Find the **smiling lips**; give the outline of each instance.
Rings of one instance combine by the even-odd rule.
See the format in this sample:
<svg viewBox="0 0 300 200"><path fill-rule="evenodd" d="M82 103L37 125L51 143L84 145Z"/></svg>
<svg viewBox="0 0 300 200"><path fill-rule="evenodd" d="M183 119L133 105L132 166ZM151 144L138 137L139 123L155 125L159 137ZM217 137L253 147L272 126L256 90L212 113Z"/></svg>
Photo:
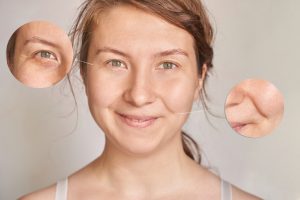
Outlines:
<svg viewBox="0 0 300 200"><path fill-rule="evenodd" d="M148 116L144 116L128 115L118 113L118 114L123 122L127 125L131 127L138 128L145 128L151 125L156 121L157 117Z"/></svg>

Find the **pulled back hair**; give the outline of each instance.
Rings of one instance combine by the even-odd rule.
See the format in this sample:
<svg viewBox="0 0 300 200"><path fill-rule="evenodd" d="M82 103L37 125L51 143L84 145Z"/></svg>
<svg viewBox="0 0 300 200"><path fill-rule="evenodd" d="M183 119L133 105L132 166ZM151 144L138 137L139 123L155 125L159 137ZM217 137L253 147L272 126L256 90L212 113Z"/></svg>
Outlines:
<svg viewBox="0 0 300 200"><path fill-rule="evenodd" d="M197 62L197 71L200 78L202 75L203 66L206 65L208 71L212 68L213 50L212 46L213 32L205 7L201 2L201 0L85 0L81 6L79 14L70 32L72 42L75 52L75 60L80 60L79 64L80 72L84 82L85 80L88 51L91 39L93 25L98 19L101 13L116 6L125 5L130 5L160 17L170 23L189 32L194 37L194 46ZM200 149L194 139L184 132L182 130L182 140L184 152L192 159L199 163L201 162ZM204 110L208 110L206 102L207 96L205 90L206 74L204 77L202 88L200 92L200 97ZM70 77L68 73L68 80L70 84ZM72 84L70 89L73 91Z"/></svg>

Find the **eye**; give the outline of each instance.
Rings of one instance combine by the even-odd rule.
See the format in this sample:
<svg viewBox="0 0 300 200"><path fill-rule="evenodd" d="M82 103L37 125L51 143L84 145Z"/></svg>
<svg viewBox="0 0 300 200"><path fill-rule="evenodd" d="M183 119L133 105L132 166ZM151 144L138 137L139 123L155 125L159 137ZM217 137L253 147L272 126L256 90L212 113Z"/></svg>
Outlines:
<svg viewBox="0 0 300 200"><path fill-rule="evenodd" d="M160 64L159 68L162 69L168 69L166 70L170 69L173 69L179 67L177 65L171 62L164 62Z"/></svg>
<svg viewBox="0 0 300 200"><path fill-rule="evenodd" d="M109 61L106 63L112 66L112 67L119 68L126 68L126 66L122 61L115 59Z"/></svg>
<svg viewBox="0 0 300 200"><path fill-rule="evenodd" d="M35 54L35 55L41 58L42 59L49 59L58 61L58 60L55 54L49 51L43 50L40 51Z"/></svg>

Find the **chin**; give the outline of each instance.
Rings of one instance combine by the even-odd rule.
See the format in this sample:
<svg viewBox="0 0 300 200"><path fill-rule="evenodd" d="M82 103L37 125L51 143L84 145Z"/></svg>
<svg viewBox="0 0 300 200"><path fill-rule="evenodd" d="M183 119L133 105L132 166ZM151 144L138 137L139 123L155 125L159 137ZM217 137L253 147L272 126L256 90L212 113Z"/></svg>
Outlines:
<svg viewBox="0 0 300 200"><path fill-rule="evenodd" d="M151 155L158 151L160 147L161 139L158 137L141 137L127 136L126 138L122 137L118 138L119 139L114 138L113 141L108 141L106 142L113 143L114 143L115 148L119 149L119 151L123 152L130 155L140 157L138 156L143 156L143 157ZM109 138L106 139L109 140Z"/></svg>

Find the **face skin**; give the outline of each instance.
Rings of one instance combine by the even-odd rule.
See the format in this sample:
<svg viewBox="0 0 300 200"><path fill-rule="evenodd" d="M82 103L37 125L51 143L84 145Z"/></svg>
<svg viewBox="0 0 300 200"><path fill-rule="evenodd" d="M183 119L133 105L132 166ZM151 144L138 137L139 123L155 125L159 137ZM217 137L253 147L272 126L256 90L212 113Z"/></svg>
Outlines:
<svg viewBox="0 0 300 200"><path fill-rule="evenodd" d="M95 23L87 62L93 64L88 66L85 81L90 110L95 120L105 133L106 137L106 146L111 146L130 155L147 155L172 143L180 146L182 126L187 119L187 115L177 113L190 111L194 100L198 98L201 82L197 75L196 58L193 46L193 38L188 32L170 24L162 19L130 6L120 6L103 13L99 18L98 24Z"/></svg>
<svg viewBox="0 0 300 200"><path fill-rule="evenodd" d="M269 133L277 126L281 119L283 114L284 106L283 101L283 97L274 85L264 80L248 79L239 84L231 90L227 98L225 107L225 111L227 119L233 129L237 132L245 136L252 137L258 137L263 136Z"/></svg>
<svg viewBox="0 0 300 200"><path fill-rule="evenodd" d="M35 21L24 25L17 30L17 34L13 62L9 64L10 69L14 76L25 85L36 88L41 88L48 87L56 83L62 79L70 69L72 61L73 53L71 42L65 32L58 27L48 22L40 21Z"/></svg>

